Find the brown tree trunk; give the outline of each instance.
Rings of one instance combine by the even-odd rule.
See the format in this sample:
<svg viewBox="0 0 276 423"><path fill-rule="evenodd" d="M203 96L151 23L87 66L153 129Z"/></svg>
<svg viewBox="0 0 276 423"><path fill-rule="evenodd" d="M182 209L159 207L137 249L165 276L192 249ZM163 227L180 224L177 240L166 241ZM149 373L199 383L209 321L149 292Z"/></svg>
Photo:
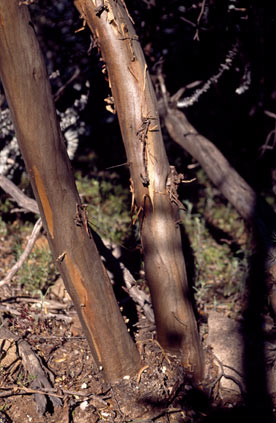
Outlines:
<svg viewBox="0 0 276 423"><path fill-rule="evenodd" d="M181 111L174 109L169 109L165 119L165 124L172 139L180 145L198 161L212 181L226 198L233 204L242 217L248 220L252 220L256 202L256 194L253 190L239 174L232 167L215 145L200 134L196 130L188 121L185 115Z"/></svg>
<svg viewBox="0 0 276 423"><path fill-rule="evenodd" d="M90 345L96 363L103 368L105 375L109 381L115 381L127 374L133 374L139 369L139 354L127 331L118 307L111 285L88 228L86 214L77 192L72 171L58 124L54 105L44 63L30 18L27 7L18 5L18 0L1 0L0 5L0 75L12 115L18 141L29 175L52 252L67 288L72 298Z"/></svg>
<svg viewBox="0 0 276 423"><path fill-rule="evenodd" d="M183 112L175 109L170 109L166 110L161 103L159 109L164 119L166 127L172 139L176 142L197 160L205 171L210 179L218 188L225 197L235 208L240 215L257 230L267 251L267 268L275 267L275 244L273 241L273 235L276 229L275 214L270 206L266 203L264 199L259 197L249 184L243 179L213 143L197 132L195 128L190 124Z"/></svg>
<svg viewBox="0 0 276 423"><path fill-rule="evenodd" d="M195 378L200 378L202 373L202 353L195 319L189 296L185 264L182 251L181 236L178 220L178 203L176 189L179 181L176 172L169 165L162 138L155 95L141 47L128 12L123 1L75 0L76 6L91 28L96 42L100 49L107 68L109 80L118 116L131 174L131 186L136 206L136 215L140 218L141 236L144 257L146 278L150 288L157 329L158 339L164 349L182 354L184 366L194 373Z"/></svg>

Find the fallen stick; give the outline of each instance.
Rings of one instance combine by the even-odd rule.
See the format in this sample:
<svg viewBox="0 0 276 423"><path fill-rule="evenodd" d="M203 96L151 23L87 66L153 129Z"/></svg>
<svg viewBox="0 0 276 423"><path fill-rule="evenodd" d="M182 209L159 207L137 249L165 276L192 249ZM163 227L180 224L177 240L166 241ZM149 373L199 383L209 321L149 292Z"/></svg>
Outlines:
<svg viewBox="0 0 276 423"><path fill-rule="evenodd" d="M0 328L0 339L6 339L13 340L16 342L18 350L18 355L22 358L22 363L26 372L30 375L35 376L35 378L30 385L31 389L36 390L36 389L40 390L39 393L35 392L29 392L34 393L34 397L39 411L42 415L45 413L47 406L47 398L44 396L48 394L41 393L41 389L46 388L44 389L51 390L52 388L52 384L54 380L54 376L49 369L46 368L42 363L39 357L32 349L29 343L25 340L14 334L9 330L5 328ZM62 406L62 400L50 394L48 399L52 402L53 406Z"/></svg>
<svg viewBox="0 0 276 423"><path fill-rule="evenodd" d="M28 316L34 319L38 319L42 320L51 319L61 321L63 321L68 324L72 322L73 318L64 314L50 313L40 313L28 312ZM0 305L0 312L3 312L8 313L13 316L21 316L22 313L16 309L11 307L10 305Z"/></svg>
<svg viewBox="0 0 276 423"><path fill-rule="evenodd" d="M36 201L32 199L27 196L11 181L6 177L4 175L0 175L0 187L15 200L18 204L20 206L26 210L32 212L36 214L39 214L39 210Z"/></svg>
<svg viewBox="0 0 276 423"><path fill-rule="evenodd" d="M17 262L14 265L8 273L5 278L0 281L0 287L7 283L11 281L14 276L22 266L31 252L34 245L39 235L40 231L42 227L42 223L41 218L39 218L34 226L32 233L27 243L26 247L24 251Z"/></svg>

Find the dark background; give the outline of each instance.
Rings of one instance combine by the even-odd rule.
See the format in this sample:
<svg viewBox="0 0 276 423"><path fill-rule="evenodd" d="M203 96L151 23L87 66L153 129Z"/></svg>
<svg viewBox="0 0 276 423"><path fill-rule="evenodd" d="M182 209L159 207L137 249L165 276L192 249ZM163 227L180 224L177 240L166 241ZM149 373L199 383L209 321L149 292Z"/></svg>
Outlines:
<svg viewBox="0 0 276 423"><path fill-rule="evenodd" d="M160 0L142 1L128 0L127 4L141 42L154 81L158 66L162 62L162 69L168 91L173 95L178 89L195 81L202 81L200 87L211 77L217 74L230 49L236 44L238 52L229 71L224 72L219 81L200 97L198 102L183 110L196 129L215 144L244 178L259 192L269 195L274 185L275 163L275 149L261 149L267 140L272 147L275 137L275 119L266 115L265 110L275 113L275 102L276 96L273 34L275 23L274 7L260 5L256 2L233 0L224 1L206 0L200 23L196 24L203 4L196 1ZM104 98L109 94L108 84L101 70L103 64L96 48L91 50L91 34L87 27L76 33L82 26L82 20L70 0L61 2L38 0L30 9L42 49L45 55L49 74L58 70L60 75L51 79L54 93L71 77L77 67L81 70L79 77L67 87L57 103L57 108L62 111L71 106L81 93L89 93L88 104L80 113L86 129L85 133L81 138L74 164L85 172L102 169L125 162L125 155L116 117L105 110ZM171 141L164 130L164 137L171 164L175 164L182 173L191 159ZM239 96L235 90L242 85L243 77L250 72L251 81L246 91ZM116 169L124 182L128 183L128 171L124 167ZM186 89L184 96L191 96L195 89ZM89 90L85 84L89 80ZM73 87L79 84L78 91ZM195 39L196 32L199 40Z"/></svg>

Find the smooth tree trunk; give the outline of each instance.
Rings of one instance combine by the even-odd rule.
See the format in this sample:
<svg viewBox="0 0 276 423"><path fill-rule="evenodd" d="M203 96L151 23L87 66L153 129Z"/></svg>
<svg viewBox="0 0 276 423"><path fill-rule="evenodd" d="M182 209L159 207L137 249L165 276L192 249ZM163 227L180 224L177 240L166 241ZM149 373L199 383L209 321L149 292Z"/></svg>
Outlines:
<svg viewBox="0 0 276 423"><path fill-rule="evenodd" d="M158 341L165 350L181 354L184 366L194 374L195 379L201 379L203 367L202 352L196 323L190 299L182 247L178 211L177 186L181 178L169 164L162 139L156 99L143 53L130 16L123 1L105 0L75 0L75 4L93 32L95 44L99 47L107 70L110 85L125 147L131 176L131 188L135 205L134 220L139 217L146 278L150 289L157 329Z"/></svg>
<svg viewBox="0 0 276 423"><path fill-rule="evenodd" d="M26 5L19 6L18 0L1 0L0 5L0 75L11 112L16 134L30 179L52 252L66 286L72 298L85 332L95 360L98 366L102 366L106 378L111 382L121 379L125 375L135 374L139 370L140 361L138 352L128 332L121 315L109 279L96 248L89 229L85 210L81 203L75 184L72 171L59 126L44 63Z"/></svg>

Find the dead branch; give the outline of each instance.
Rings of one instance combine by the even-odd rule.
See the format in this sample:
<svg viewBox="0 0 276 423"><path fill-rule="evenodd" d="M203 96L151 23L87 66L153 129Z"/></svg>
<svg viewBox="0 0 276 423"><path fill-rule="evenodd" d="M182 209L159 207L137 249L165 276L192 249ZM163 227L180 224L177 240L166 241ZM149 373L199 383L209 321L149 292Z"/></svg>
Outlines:
<svg viewBox="0 0 276 423"><path fill-rule="evenodd" d="M213 354L214 358L218 363L220 367L221 372L220 373L216 378L210 385L210 395L211 395L214 388L217 383L219 383L222 378L222 377L232 380L239 388L242 396L245 396L245 393L242 384L238 379L231 375L225 373L224 368L225 367L229 368L234 371L240 376L241 376L239 372L235 369L230 366L224 365L218 358L215 354Z"/></svg>
<svg viewBox="0 0 276 423"><path fill-rule="evenodd" d="M20 206L24 209L28 211L32 212L36 214L39 214L39 210L36 201L28 197L11 181L6 177L4 175L0 175L0 187L15 200L18 204Z"/></svg>
<svg viewBox="0 0 276 423"><path fill-rule="evenodd" d="M115 244L108 241L104 239L101 240L105 246L110 252L113 257L118 263L123 275L123 279L125 283L127 292L134 302L140 306L144 312L145 315L150 322L154 324L154 314L152 309L150 297L144 292L137 287L137 283L130 271L127 269L120 259L121 253L120 247Z"/></svg>
<svg viewBox="0 0 276 423"><path fill-rule="evenodd" d="M64 314L50 313L38 313L30 312L28 313L29 317L30 317L34 319L38 319L42 320L51 319L63 321L67 323L71 323L73 318ZM21 312L14 308L9 305L2 305L4 304L0 305L0 311L3 312L8 313L13 316L21 316Z"/></svg>
<svg viewBox="0 0 276 423"><path fill-rule="evenodd" d="M134 278L128 269L124 266L122 262L120 262L120 266L123 272L124 279L127 289L127 291L132 299L143 309L144 313L148 320L152 323L154 323L154 317L153 310L152 310L150 298L141 290L137 287L136 282Z"/></svg>
<svg viewBox="0 0 276 423"><path fill-rule="evenodd" d="M275 214L271 208L264 199L259 197L249 184L244 180L212 142L197 132L187 119L184 113L170 106L166 111L163 100L159 102L159 111L164 119L166 127L172 139L190 154L195 159L196 159L205 171L210 179L218 188L228 201L234 206L237 211L248 223L252 224L257 230L267 251L266 265L269 270L275 265L276 259L275 249L272 240L272 236L275 230Z"/></svg>
<svg viewBox="0 0 276 423"><path fill-rule="evenodd" d="M42 224L41 218L39 218L34 226L32 233L27 243L26 247L24 251L17 262L14 265L3 280L0 281L0 287L7 283L11 281L14 276L22 266L27 258L31 252L34 245L39 235L41 229L43 225Z"/></svg>
<svg viewBox="0 0 276 423"><path fill-rule="evenodd" d="M93 406L104 407L108 406L107 402L99 395L93 394L88 394L80 391L64 390L60 388L58 390L54 388L46 388L34 389L26 387L20 387L16 385L8 385L6 386L1 386L0 388L3 392L0 393L0 397L7 397L15 395L27 395L34 394L45 395L50 396L54 398L63 399L67 396L77 396L82 398L82 401L87 400L92 401ZM109 399L109 397L104 397L105 399Z"/></svg>
<svg viewBox="0 0 276 423"><path fill-rule="evenodd" d="M32 303L31 309L41 309L44 305L45 309L52 310L61 310L68 309L68 304L63 304L59 302L52 300L43 300L36 298L17 296L18 297L13 297L13 302L19 303L18 302L26 304L27 303Z"/></svg>
<svg viewBox="0 0 276 423"><path fill-rule="evenodd" d="M45 393L41 393L41 388L44 388L48 390L52 389L52 382L54 381L54 377L50 370L45 367L42 363L38 356L32 349L28 342L13 334L12 332L5 328L0 328L0 339L10 339L14 340L17 344L18 348L18 353L22 360L22 363L27 373L32 376L35 376L35 378L30 385L32 389L39 389L40 391L39 393L35 392L28 392L31 393L35 393L35 400L37 404L38 409L42 414L46 411L47 401ZM61 406L62 404L61 400L56 396L50 395L48 399L52 402L53 406ZM15 393L13 388L11 391ZM7 392L5 392L5 396L7 396Z"/></svg>
<svg viewBox="0 0 276 423"><path fill-rule="evenodd" d="M80 68L78 67L77 66L73 74L57 91L54 95L54 101L57 102L63 94L65 90L80 74Z"/></svg>
<svg viewBox="0 0 276 423"><path fill-rule="evenodd" d="M52 388L52 384L54 381L54 377L52 373L43 365L38 355L34 353L34 352L29 344L26 340L17 340L19 355L22 359L23 366L29 375L34 375L35 379L31 382L30 387L34 389L46 388L47 389ZM47 400L44 393L44 395L35 393L34 397L37 404L38 409L42 414L46 411L47 404ZM49 396L49 398L53 404L53 406L61 406L62 404L61 400L53 396Z"/></svg>
<svg viewBox="0 0 276 423"><path fill-rule="evenodd" d="M197 28L196 32L194 36L194 40L200 41L199 40L199 25L204 12L204 11L206 0L203 0L201 4L201 9L199 15L197 19Z"/></svg>

